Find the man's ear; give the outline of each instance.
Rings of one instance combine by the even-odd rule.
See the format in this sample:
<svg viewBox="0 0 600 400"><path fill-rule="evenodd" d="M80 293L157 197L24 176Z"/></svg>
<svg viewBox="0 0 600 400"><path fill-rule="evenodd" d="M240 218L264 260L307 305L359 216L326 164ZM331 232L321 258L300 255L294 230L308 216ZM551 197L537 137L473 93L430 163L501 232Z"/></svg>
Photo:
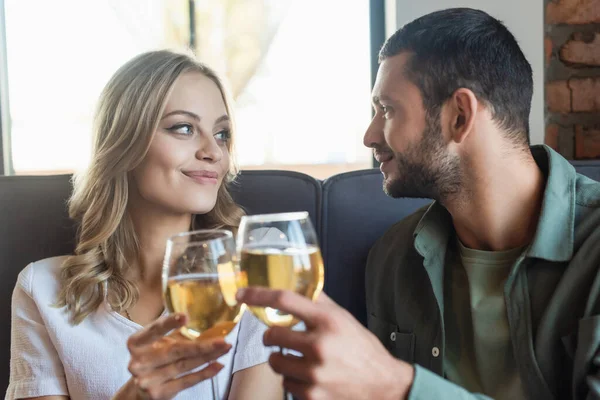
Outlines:
<svg viewBox="0 0 600 400"><path fill-rule="evenodd" d="M460 88L454 92L451 98L446 102L446 112L449 113L449 118L447 119L449 126L447 127L451 140L457 143L462 143L473 130L476 114L478 110L478 101L476 96L471 90L464 88Z"/></svg>

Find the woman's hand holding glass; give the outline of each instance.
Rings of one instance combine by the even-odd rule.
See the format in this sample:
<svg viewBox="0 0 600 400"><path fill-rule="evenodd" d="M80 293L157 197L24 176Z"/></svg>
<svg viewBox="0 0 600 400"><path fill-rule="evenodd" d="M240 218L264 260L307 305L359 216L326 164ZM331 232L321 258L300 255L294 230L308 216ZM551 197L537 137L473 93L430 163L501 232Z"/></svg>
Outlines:
<svg viewBox="0 0 600 400"><path fill-rule="evenodd" d="M191 340L191 343L209 341L214 338L221 340L234 329L246 307L236 300L236 293L238 289L246 286L246 276L240 270L232 233L225 230L200 230L176 235L168 239L163 269L163 291L166 306L170 313L182 313L188 318L178 326L180 334ZM213 373L211 382L214 400L221 398L217 380Z"/></svg>
<svg viewBox="0 0 600 400"><path fill-rule="evenodd" d="M152 323L130 337L127 344L131 357L129 368L132 378L120 393L115 398L164 400L173 398L180 392L216 375L224 366L215 361L231 349L231 345L226 343L222 337L199 340L189 340L178 331L188 323L188 319L186 315L178 313L162 317ZM208 363L206 367L197 371L192 371Z"/></svg>
<svg viewBox="0 0 600 400"><path fill-rule="evenodd" d="M130 337L127 344L131 357L129 368L133 378L115 399L171 399L181 391L208 379L212 382L213 399L220 399L220 393L216 376L224 366L216 361L233 347L224 341L225 336L234 329L246 306L236 301L235 295L238 289L245 286L245 276L239 269L232 233L224 230L201 230L178 234L168 239L163 268L163 292L165 304L171 315L162 317Z"/></svg>

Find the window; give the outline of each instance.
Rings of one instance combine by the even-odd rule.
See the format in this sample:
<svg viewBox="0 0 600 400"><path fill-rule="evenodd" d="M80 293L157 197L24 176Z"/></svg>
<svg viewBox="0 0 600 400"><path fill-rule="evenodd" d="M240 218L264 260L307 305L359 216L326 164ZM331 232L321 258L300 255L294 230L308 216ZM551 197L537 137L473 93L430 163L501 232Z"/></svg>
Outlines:
<svg viewBox="0 0 600 400"><path fill-rule="evenodd" d="M338 0L203 0L194 2L196 52L201 60L226 74L235 94L238 128L238 159L242 168L279 168L300 170L322 178L341 171L371 167L371 152L362 145L362 137L370 119L370 65L369 2ZM92 117L96 101L104 85L117 68L136 54L157 48L185 46L189 43L189 2L164 0L96 1L65 0L26 2L19 0L5 0L6 37L12 166L17 174L28 174L68 172L84 168L89 159Z"/></svg>

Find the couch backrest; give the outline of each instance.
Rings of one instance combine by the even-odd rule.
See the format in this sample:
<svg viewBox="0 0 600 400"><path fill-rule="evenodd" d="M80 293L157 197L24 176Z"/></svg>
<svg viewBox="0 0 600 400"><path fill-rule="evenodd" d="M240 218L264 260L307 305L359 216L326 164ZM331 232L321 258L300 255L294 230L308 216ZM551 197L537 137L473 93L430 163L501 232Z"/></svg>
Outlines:
<svg viewBox="0 0 600 400"><path fill-rule="evenodd" d="M0 389L8 387L10 348L11 295L19 272L30 262L53 256L72 253L74 246L75 229L67 214L67 200L71 192L71 176L67 175L51 176L22 176L0 177ZM320 227L321 182L311 177L297 172L275 171L243 171L231 186L231 192L234 199L250 214L298 211L308 211L317 232Z"/></svg>
<svg viewBox="0 0 600 400"><path fill-rule="evenodd" d="M73 225L67 215L66 201L71 190L70 176L66 175L36 177L28 176L0 177L0 389L8 387L10 347L11 296L15 285L18 273L30 262L61 254L67 254L73 252L74 232Z"/></svg>
<svg viewBox="0 0 600 400"><path fill-rule="evenodd" d="M393 224L431 200L424 199L391 199L382 192L382 178L379 170L374 169L339 174L321 182L301 173L281 171L244 171L231 187L232 196L250 214L307 210L310 214L314 225L319 235L326 268L325 290L334 300L354 314L356 318L365 324L364 271L368 252L374 241ZM10 339L10 311L11 295L19 272L30 262L53 256L73 252L74 228L67 215L66 202L71 191L70 175L0 177L0 388L7 388L9 373ZM578 171L600 181L600 161L574 163Z"/></svg>
<svg viewBox="0 0 600 400"><path fill-rule="evenodd" d="M393 199L384 194L382 188L383 180L381 172L377 169L370 169L339 174L324 181L323 186L321 237L325 268L325 292L366 325L365 294L364 276L366 259L371 246L390 226L424 205L431 203L431 199Z"/></svg>
<svg viewBox="0 0 600 400"><path fill-rule="evenodd" d="M236 179L230 186L230 191L235 201L249 214L275 213L297 211L308 211L314 227L318 232L321 213L321 182L305 174L287 171L263 170L261 171L242 171Z"/></svg>
<svg viewBox="0 0 600 400"><path fill-rule="evenodd" d="M600 182L600 160L594 160L592 161L572 161L572 163L576 169L578 173L586 176L592 179Z"/></svg>

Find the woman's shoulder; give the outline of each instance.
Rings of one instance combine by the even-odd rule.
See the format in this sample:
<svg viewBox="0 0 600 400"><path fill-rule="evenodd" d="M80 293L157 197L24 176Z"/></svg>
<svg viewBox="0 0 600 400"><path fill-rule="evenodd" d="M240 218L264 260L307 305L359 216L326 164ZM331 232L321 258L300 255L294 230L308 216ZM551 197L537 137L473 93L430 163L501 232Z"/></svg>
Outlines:
<svg viewBox="0 0 600 400"><path fill-rule="evenodd" d="M34 293L41 295L46 294L52 295L54 298L59 288L60 277L60 273L62 265L69 256L57 256L33 262L26 266L20 273L18 279L18 283L30 296Z"/></svg>

